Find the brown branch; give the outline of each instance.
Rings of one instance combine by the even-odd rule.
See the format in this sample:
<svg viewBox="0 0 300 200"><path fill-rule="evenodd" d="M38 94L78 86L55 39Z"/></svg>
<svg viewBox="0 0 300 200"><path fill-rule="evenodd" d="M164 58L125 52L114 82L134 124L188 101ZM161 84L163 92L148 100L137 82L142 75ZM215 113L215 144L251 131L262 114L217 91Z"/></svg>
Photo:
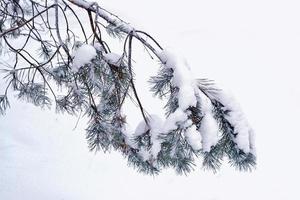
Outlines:
<svg viewBox="0 0 300 200"><path fill-rule="evenodd" d="M129 37L129 41L128 58L128 65L131 78L130 76L130 82L135 96L139 106L141 112L144 120L147 125L149 126L147 118L144 112L144 109L139 98L134 84L133 77L131 62L132 48L132 36L130 33Z"/></svg>
<svg viewBox="0 0 300 200"><path fill-rule="evenodd" d="M132 36L136 38L149 49L154 53L159 60L163 62L163 59L162 59L159 51L158 51L150 44L136 32L134 28L133 28L127 23L123 21L116 16L103 9L100 7L95 3L89 3L83 0L68 0L68 1L77 6L87 10L88 11L93 12L99 15L99 16L110 24L117 26L123 32L127 34L132 34ZM147 36L150 37L149 33ZM154 42L158 44L155 40ZM159 44L160 49L162 49ZM120 26L120 25L124 25L125 26ZM99 10L101 11L103 12L99 12ZM140 31L139 31L139 32L143 33Z"/></svg>
<svg viewBox="0 0 300 200"><path fill-rule="evenodd" d="M3 31L3 32L0 33L0 38L11 32L15 31L15 30L19 29L33 20L37 17L41 15L45 12L49 10L51 8L55 6L55 4L54 4L50 6L44 10L40 12L36 15L32 17L26 21L25 21L19 25L15 27L13 27Z"/></svg>

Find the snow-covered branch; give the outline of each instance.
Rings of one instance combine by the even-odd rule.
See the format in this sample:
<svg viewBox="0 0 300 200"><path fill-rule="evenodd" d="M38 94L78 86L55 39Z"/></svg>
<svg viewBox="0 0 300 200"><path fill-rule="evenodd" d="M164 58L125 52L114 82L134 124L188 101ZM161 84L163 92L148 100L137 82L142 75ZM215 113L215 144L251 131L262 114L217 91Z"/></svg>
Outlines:
<svg viewBox="0 0 300 200"><path fill-rule="evenodd" d="M8 83L4 95L0 94L0 114L4 114L9 105L8 93L10 89L18 93L18 98L42 107L54 105L57 111L75 115L83 112L89 119L86 136L90 150L96 151L100 150L107 151L113 149L121 152L128 159L128 163L142 172L150 174L156 174L165 168L172 167L180 174L189 172L194 168L196 158L203 156L203 167L215 171L219 169L223 158L227 157L229 162L239 170L251 170L256 165L256 158L253 131L237 103L222 90L217 88L214 83L205 79L195 79L187 62L181 54L175 53L169 49L163 49L159 43L148 33L137 30L128 23L101 7L97 3L80 0L51 0L40 3L30 0L2 0L0 4L0 44L5 44L7 53L13 55L15 59L10 62L10 66L0 66ZM147 113L137 91L134 79L134 69L132 58L134 52L132 47L134 39L140 42L146 49L154 54L161 65L160 69L157 75L150 78L151 90L157 97L168 100L165 106L166 114L165 118L161 119L154 114ZM134 131L130 130L126 120L126 114L122 110L125 99L131 99L139 108L143 119ZM117 55L109 46L111 39L106 39L105 36L117 37L120 42L123 53ZM74 5L87 12L87 23L83 24L74 9ZM21 45L15 46L15 38L21 38ZM70 23L70 16L77 21Z"/></svg>

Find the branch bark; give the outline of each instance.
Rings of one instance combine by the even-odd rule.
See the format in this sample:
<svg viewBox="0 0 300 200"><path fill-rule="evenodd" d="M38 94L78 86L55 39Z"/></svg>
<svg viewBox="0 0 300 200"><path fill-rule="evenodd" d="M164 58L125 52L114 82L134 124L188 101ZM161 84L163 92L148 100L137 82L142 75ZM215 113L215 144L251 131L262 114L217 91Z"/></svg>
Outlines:
<svg viewBox="0 0 300 200"><path fill-rule="evenodd" d="M127 23L120 19L116 16L110 13L99 6L95 2L93 3L89 3L83 0L68 0L68 1L77 6L87 10L88 11L93 12L103 19L107 21L108 23L116 26L123 32L127 34L132 34L132 36L136 38L149 49L150 49L153 54L155 54L158 59L162 62L164 62L161 56L159 51L155 48L148 42L137 33L139 32L143 33L145 32L138 31ZM153 40L155 44L157 44L160 50L162 50L161 46L153 38L148 35L145 35L148 37Z"/></svg>

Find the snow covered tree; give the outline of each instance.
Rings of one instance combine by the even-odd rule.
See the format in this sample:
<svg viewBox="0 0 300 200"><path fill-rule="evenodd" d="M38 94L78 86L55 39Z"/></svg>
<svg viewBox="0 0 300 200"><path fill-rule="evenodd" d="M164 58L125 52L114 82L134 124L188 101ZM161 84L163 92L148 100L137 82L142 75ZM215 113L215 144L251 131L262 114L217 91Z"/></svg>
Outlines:
<svg viewBox="0 0 300 200"><path fill-rule="evenodd" d="M239 170L250 170L255 167L256 161L253 132L238 105L211 81L206 79L194 79L190 69L185 60L176 55L170 50L163 49L159 43L148 33L136 29L115 15L101 7L95 2L88 2L81 0L0 0L0 45L1 57L8 54L15 58L11 63L1 62L0 68L6 80L5 90L0 96L0 114L4 114L9 105L8 93L11 89L16 92L19 99L29 102L41 107L51 107L53 104L58 112L76 115L81 111L90 119L86 131L86 138L91 151L104 151L115 150L121 152L128 160L128 164L134 167L139 171L149 174L156 174L165 168L173 168L180 174L186 174L194 168L196 157L202 156L204 169L218 170L224 158ZM147 114L137 92L132 67L133 39L141 43L153 59L157 59L161 65L157 75L150 78L151 90L156 96L162 99L167 99L165 107L166 115L164 120L154 115ZM121 112L125 99L130 99L135 102L139 108L143 120L132 133L128 128L125 113ZM121 55L112 52L109 44L111 40L105 41L102 36L106 33L119 41L123 50ZM79 14L75 11L75 7L79 7L86 16L88 23L82 23L84 14Z"/></svg>

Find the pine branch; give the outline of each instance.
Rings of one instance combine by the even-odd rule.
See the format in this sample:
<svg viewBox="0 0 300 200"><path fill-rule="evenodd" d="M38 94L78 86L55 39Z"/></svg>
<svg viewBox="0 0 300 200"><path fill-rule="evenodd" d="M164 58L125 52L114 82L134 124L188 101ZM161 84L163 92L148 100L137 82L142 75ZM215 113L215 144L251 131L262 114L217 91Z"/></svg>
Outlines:
<svg viewBox="0 0 300 200"><path fill-rule="evenodd" d="M6 62L5 67L2 71L6 80L6 89L4 94L0 96L0 114L4 114L9 105L7 94L10 89L18 93L18 98L41 107L50 107L54 101L56 111L73 115L84 114L89 120L86 132L86 140L91 151L119 151L137 171L153 175L157 174L166 168L174 168L178 174L187 174L195 168L196 159L201 156L203 169L208 169L218 172L225 156L237 170L250 171L256 166L256 157L253 139L253 132L239 107L233 100L227 98L222 91L215 86L214 82L206 79L194 79L191 71L185 60L171 51L165 49L149 34L141 30L137 30L129 24L100 6L94 2L90 3L83 0L51 0L40 3L31 0L27 0L29 10L22 7L17 0L2 0L0 4L0 35L2 48L15 59ZM134 71L132 61L134 50L133 38L145 48L150 58L157 59L161 66L157 74L151 77L149 81L154 96L166 101L165 110L165 120L146 112L145 108L134 79ZM127 126L126 115L122 113L125 100L131 99L139 109L143 119L135 131L130 131ZM89 22L87 26L83 24L71 4L86 12ZM119 56L110 46L111 39L117 39L123 51ZM22 38L22 44L15 48L13 40L18 37ZM76 19L75 23L69 24L70 17ZM49 14L53 7L54 15ZM113 36L107 41L105 39L109 36Z"/></svg>

